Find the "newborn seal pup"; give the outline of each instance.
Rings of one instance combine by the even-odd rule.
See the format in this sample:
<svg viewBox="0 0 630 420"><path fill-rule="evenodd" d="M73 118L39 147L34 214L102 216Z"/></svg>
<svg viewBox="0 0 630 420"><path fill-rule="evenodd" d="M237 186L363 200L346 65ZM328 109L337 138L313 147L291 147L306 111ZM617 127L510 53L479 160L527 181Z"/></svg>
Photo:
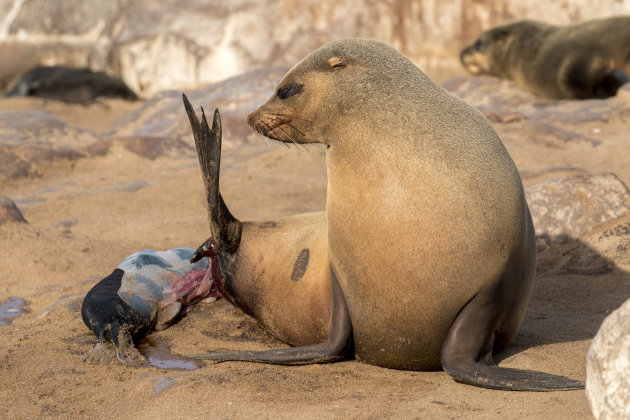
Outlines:
<svg viewBox="0 0 630 420"><path fill-rule="evenodd" d="M220 297L214 281L218 278L218 263L215 255L209 255L210 264L207 259L191 264L189 261L193 254L193 249L178 248L165 251L142 250L126 258L111 274L100 281L89 291L84 299L81 312L83 321L96 335L100 344L110 339L115 347L118 360L127 364L138 364L143 362L144 358L135 347L136 342L151 331L164 329L187 312L201 299L212 297L216 298Z"/></svg>
<svg viewBox="0 0 630 420"><path fill-rule="evenodd" d="M629 81L630 67L630 17L625 16L590 21L566 27L560 27L540 22L525 20L498 26L482 33L476 41L461 52L460 57L465 68L474 75L485 74L508 79L541 96L558 99L573 99L606 98L615 95L620 86Z"/></svg>
<svg viewBox="0 0 630 420"><path fill-rule="evenodd" d="M354 39L333 42L308 55L283 78L272 98L249 116L247 121L264 136L285 142L326 144L328 176L325 247L332 302L327 339L319 344L271 351L210 353L196 357L214 360L242 360L290 364L329 361L335 355L353 348L356 358L370 364L397 369L432 370L442 367L459 382L490 388L510 390L552 390L584 388L581 382L550 374L497 367L492 356L505 348L518 329L532 291L536 260L534 231L517 169L488 121L476 110L437 85L398 51L380 42ZM212 234L217 238L219 261L225 292L239 305L239 292L228 288L228 277L239 268L238 253L246 243L244 224L241 231L218 192L218 158L204 164L205 156L201 149L202 172L217 174L206 177ZM193 127L196 139L208 136L203 127ZM263 296L265 305L285 296ZM203 245L193 259L203 256L208 247Z"/></svg>

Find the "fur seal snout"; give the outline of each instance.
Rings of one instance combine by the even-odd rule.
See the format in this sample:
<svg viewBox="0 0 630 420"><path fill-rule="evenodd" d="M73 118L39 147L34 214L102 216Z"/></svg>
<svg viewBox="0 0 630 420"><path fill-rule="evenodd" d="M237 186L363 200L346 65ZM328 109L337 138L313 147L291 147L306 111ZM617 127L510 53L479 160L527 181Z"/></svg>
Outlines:
<svg viewBox="0 0 630 420"><path fill-rule="evenodd" d="M529 20L525 20L498 26L483 32L475 42L462 50L460 57L462 64L473 75L484 74L508 79L541 96L559 99L573 99L606 98L615 95L620 86L629 81L630 65L630 17L614 17L605 19L595 20L565 27L561 27Z"/></svg>

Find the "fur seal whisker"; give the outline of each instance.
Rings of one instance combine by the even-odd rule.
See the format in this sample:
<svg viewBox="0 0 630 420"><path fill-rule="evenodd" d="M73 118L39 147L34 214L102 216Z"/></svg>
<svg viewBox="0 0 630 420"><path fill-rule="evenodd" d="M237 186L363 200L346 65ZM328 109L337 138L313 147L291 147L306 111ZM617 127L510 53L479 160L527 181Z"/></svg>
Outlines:
<svg viewBox="0 0 630 420"><path fill-rule="evenodd" d="M281 130L289 140L301 150L306 151L307 149L301 144L295 141L290 135L287 131L282 128L282 125L286 125L295 130L302 136L304 136L303 133L288 122L277 117L275 117L272 121L277 129ZM277 114L270 114L271 116L275 116ZM276 123L280 120L280 124ZM309 156L309 160L311 160L310 158Z"/></svg>
<svg viewBox="0 0 630 420"><path fill-rule="evenodd" d="M302 118L296 116L283 113L274 113L273 115L281 116L283 117L287 117L291 119L299 120L310 123L313 123L313 121L308 119Z"/></svg>
<svg viewBox="0 0 630 420"><path fill-rule="evenodd" d="M273 118L273 114L270 114L268 119L267 120L272 128L268 132L276 132L280 130L279 137L284 138L279 140L281 142L285 144L289 143L293 144L303 151L307 151L304 146L294 140L290 135L282 126L284 125L288 125L291 127L287 122L278 118L277 117ZM308 159L312 161L309 155L307 155ZM280 121L280 124L277 122Z"/></svg>
<svg viewBox="0 0 630 420"><path fill-rule="evenodd" d="M295 125L290 122L292 121L284 120L283 120L279 118L275 121L279 121L283 124L288 126L297 132L303 137L304 137L304 133L296 127L295 126Z"/></svg>
<svg viewBox="0 0 630 420"><path fill-rule="evenodd" d="M284 140L282 141L294 143L296 142L293 140L288 132L282 128L282 124L279 124L275 121L273 121L274 126L274 130L280 130L286 140Z"/></svg>
<svg viewBox="0 0 630 420"><path fill-rule="evenodd" d="M272 134L280 138L271 138L278 141L279 141L285 144L292 140L285 131L280 128L278 124L274 121L269 119L266 121L261 123L265 125L267 128L266 136L269 136L269 134Z"/></svg>

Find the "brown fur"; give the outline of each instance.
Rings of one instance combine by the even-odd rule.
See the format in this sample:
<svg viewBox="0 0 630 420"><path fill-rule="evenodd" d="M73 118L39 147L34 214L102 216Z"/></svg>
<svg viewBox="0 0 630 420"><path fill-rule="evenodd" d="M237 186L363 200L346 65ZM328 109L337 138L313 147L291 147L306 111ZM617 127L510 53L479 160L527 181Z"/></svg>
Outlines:
<svg viewBox="0 0 630 420"><path fill-rule="evenodd" d="M439 368L441 348L448 331L460 311L474 296L501 289L500 302L508 307L500 319L483 327L502 349L517 331L530 295L535 268L534 235L518 172L492 127L480 113L440 87L396 50L382 43L365 40L342 40L326 45L302 60L280 82L277 94L247 119L262 134L281 141L301 143L319 142L328 145L327 234L327 256L342 289L351 316L356 356L370 363L387 367L422 370Z"/></svg>
<svg viewBox="0 0 630 420"><path fill-rule="evenodd" d="M498 26L482 33L477 41L463 50L461 54L462 64L473 74L485 74L508 79L539 95L551 98L565 99L603 98L615 95L618 88L627 81L630 73L630 17L624 16L590 21L570 26L561 27L534 21L520 21Z"/></svg>
<svg viewBox="0 0 630 420"><path fill-rule="evenodd" d="M223 290L234 303L253 316L272 334L283 341L295 346L318 343L325 340L329 329L331 309L331 287L326 245L326 233L325 212L299 215L262 223L244 222L239 250L234 255L233 272ZM304 258L298 259L303 250L308 250L308 263L304 266ZM302 275L293 275L296 267L301 261Z"/></svg>

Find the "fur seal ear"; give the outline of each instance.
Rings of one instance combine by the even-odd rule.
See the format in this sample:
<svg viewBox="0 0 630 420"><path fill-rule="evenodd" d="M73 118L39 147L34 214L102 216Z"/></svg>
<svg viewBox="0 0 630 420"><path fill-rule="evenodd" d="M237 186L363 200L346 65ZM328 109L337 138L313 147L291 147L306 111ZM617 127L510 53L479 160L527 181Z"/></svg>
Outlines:
<svg viewBox="0 0 630 420"><path fill-rule="evenodd" d="M341 58L337 57L333 57L328 60L328 64L329 64L331 68L343 68L347 66L347 65Z"/></svg>
<svg viewBox="0 0 630 420"><path fill-rule="evenodd" d="M187 97L183 93L183 100L193 133L207 196L210 230L216 241L220 250L225 251L231 254L235 253L240 243L242 228L242 223L231 214L224 201L219 191L219 183L220 161L222 134L219 110L215 109L212 129L209 128L205 113L202 107L202 122L200 123Z"/></svg>

